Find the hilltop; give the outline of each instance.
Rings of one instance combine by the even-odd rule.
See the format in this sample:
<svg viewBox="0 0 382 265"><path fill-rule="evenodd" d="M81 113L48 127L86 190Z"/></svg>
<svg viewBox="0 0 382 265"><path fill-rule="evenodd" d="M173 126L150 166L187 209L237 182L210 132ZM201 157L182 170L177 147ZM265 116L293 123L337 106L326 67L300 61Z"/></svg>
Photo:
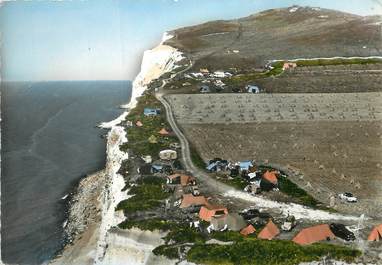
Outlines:
<svg viewBox="0 0 382 265"><path fill-rule="evenodd" d="M382 56L381 16L362 16L326 9L294 6L287 8L267 10L241 19L213 21L198 25L177 29L170 32L175 37L164 43L186 52L195 62L195 70L202 66L211 69L257 67L264 65L267 60L282 59L327 57L342 56Z"/></svg>

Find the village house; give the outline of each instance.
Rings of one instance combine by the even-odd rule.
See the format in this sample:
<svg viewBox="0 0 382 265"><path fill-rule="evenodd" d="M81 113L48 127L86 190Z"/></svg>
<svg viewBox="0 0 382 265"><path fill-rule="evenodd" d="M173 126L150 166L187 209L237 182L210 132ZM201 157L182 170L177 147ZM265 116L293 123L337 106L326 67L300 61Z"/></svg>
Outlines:
<svg viewBox="0 0 382 265"><path fill-rule="evenodd" d="M228 165L228 161L227 160L223 160L219 158L215 158L217 159L210 160L207 167L206 168L208 171L213 172L219 171L223 171L227 170Z"/></svg>
<svg viewBox="0 0 382 265"><path fill-rule="evenodd" d="M275 171L269 171L267 170L263 175L263 180L267 181L272 184L276 186L278 183L277 174L276 176L277 172Z"/></svg>
<svg viewBox="0 0 382 265"><path fill-rule="evenodd" d="M206 68L200 68L200 70L199 71L203 74L209 74L209 70Z"/></svg>
<svg viewBox="0 0 382 265"><path fill-rule="evenodd" d="M142 122L138 120L139 121L136 121L135 125L138 127L142 127L143 125L143 123Z"/></svg>
<svg viewBox="0 0 382 265"><path fill-rule="evenodd" d="M154 174L159 173L168 174L172 174L173 170L173 162L171 161L157 160L151 164L151 173Z"/></svg>
<svg viewBox="0 0 382 265"><path fill-rule="evenodd" d="M244 228L240 231L240 234L244 236L247 236L254 233L255 231L256 233L256 229L253 227L254 226L250 224Z"/></svg>
<svg viewBox="0 0 382 265"><path fill-rule="evenodd" d="M210 222L212 217L217 217L222 216L228 214L228 211L226 207L219 205L213 205L208 203L207 205L201 207L200 211L199 212L199 217L200 219L205 221Z"/></svg>
<svg viewBox="0 0 382 265"><path fill-rule="evenodd" d="M199 91L202 93L207 93L211 92L211 91L208 85L201 85Z"/></svg>
<svg viewBox="0 0 382 265"><path fill-rule="evenodd" d="M170 134L170 132L164 128L162 128L158 133L163 136L166 136Z"/></svg>
<svg viewBox="0 0 382 265"><path fill-rule="evenodd" d="M280 234L280 230L279 229L272 221L273 220L269 220L269 221L266 226L262 229L258 235L258 238L262 239L271 240L279 234Z"/></svg>
<svg viewBox="0 0 382 265"><path fill-rule="evenodd" d="M243 171L249 171L250 168L254 166L253 165L252 161L241 161L240 163L239 161L240 170Z"/></svg>
<svg viewBox="0 0 382 265"><path fill-rule="evenodd" d="M159 114L160 114L160 110L158 109L148 108L144 108L144 115L149 117L150 116L155 116Z"/></svg>
<svg viewBox="0 0 382 265"><path fill-rule="evenodd" d="M298 244L303 245L307 245L315 243L320 241L334 239L335 237L328 224L320 224L322 225L318 225L311 227L303 229L294 237L292 241Z"/></svg>
<svg viewBox="0 0 382 265"><path fill-rule="evenodd" d="M191 194L183 194L179 206L181 208L186 208L194 206L203 206L208 204L207 199L203 196L195 196Z"/></svg>
<svg viewBox="0 0 382 265"><path fill-rule="evenodd" d="M368 237L368 241L378 241L382 240L382 224L375 226L371 232Z"/></svg>
<svg viewBox="0 0 382 265"><path fill-rule="evenodd" d="M284 71L288 69L292 69L297 67L297 64L293 62L284 62L282 70L283 69Z"/></svg>
<svg viewBox="0 0 382 265"><path fill-rule="evenodd" d="M225 83L223 82L219 79L217 80L215 80L214 84L219 87L221 87L221 88L225 86Z"/></svg>
<svg viewBox="0 0 382 265"><path fill-rule="evenodd" d="M163 160L175 160L177 157L177 152L173 150L163 150L159 152L159 158Z"/></svg>
<svg viewBox="0 0 382 265"><path fill-rule="evenodd" d="M248 93L256 93L256 94L260 92L260 91L259 87L258 87L254 85L247 85L245 88Z"/></svg>
<svg viewBox="0 0 382 265"><path fill-rule="evenodd" d="M174 185L189 186L196 185L196 180L194 177L182 174L175 174L167 176L167 184L170 185Z"/></svg>
<svg viewBox="0 0 382 265"><path fill-rule="evenodd" d="M216 71L211 75L214 77L218 78L231 77L232 75L231 73L227 72L220 71Z"/></svg>

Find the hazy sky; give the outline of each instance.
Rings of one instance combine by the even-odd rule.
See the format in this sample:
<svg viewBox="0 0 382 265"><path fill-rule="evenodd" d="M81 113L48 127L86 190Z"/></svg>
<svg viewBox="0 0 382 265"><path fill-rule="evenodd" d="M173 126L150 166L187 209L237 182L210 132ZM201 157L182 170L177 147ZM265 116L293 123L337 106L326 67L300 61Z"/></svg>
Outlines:
<svg viewBox="0 0 382 265"><path fill-rule="evenodd" d="M141 57L144 50L151 48L159 42L164 31L180 27L199 23L215 19L227 19L245 16L265 9L290 6L295 4L324 7L345 11L362 15L377 14L382 14L382 2L377 0L324 0L320 1L266 0L124 0L117 1L109 0L69 1L20 1L5 2L0 10L1 52L1 72L3 80L110 80L133 79L139 70Z"/></svg>

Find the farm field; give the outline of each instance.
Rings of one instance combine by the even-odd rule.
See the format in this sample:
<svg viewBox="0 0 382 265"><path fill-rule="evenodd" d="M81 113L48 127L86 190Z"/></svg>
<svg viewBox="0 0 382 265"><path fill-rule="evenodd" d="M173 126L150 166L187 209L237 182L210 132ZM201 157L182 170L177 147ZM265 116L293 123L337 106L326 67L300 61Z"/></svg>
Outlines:
<svg viewBox="0 0 382 265"><path fill-rule="evenodd" d="M304 177L294 177L293 181L305 189L317 199L328 204L330 196L343 192L352 192L359 198L359 202L354 204L346 204L337 200L335 208L339 211L358 215L364 213L369 216L381 217L380 206L382 202L382 153L381 136L382 126L379 107L380 93L362 93L360 94L328 94L324 101L321 94L314 95L310 94L309 103L303 102L307 94L275 95L263 95L270 97L265 100L271 100L275 103L265 102L263 106L270 105L270 111L259 106L255 111L260 112L259 119L250 121L250 111L252 104L245 105L240 113L240 103L234 104L235 100L253 100L258 95L228 94L223 98L221 94L213 95L172 95L167 97L175 110L176 117L186 136L195 147L205 161L217 157L235 161L246 159L253 159L295 169L301 172ZM272 119L276 115L273 109L278 109L282 115L289 112L288 107L282 105L294 104L297 118L284 115L286 119L280 120ZM311 111L305 111L299 107L314 102L318 110L327 116L315 115L313 119L306 118ZM219 115L211 114L211 109L215 102L224 100L229 107L226 111L219 108ZM355 112L365 114L354 118L344 111L352 106ZM228 121L221 115L240 115L244 113L244 120L235 117ZM214 98L207 110L202 102L210 96ZM200 115L203 119L195 118L194 115ZM336 107L332 111L331 103ZM328 119L329 114L334 117ZM280 100L284 103L276 103ZM347 106L344 102L350 102ZM183 99L187 100L187 105Z"/></svg>
<svg viewBox="0 0 382 265"><path fill-rule="evenodd" d="M253 94L249 93L227 94L168 95L166 98L173 107L175 117L182 123L190 123L194 124L201 123L240 123L274 121L365 121L382 120L382 92L370 92L368 93L342 93L330 94L326 93L304 94Z"/></svg>
<svg viewBox="0 0 382 265"><path fill-rule="evenodd" d="M357 92L376 92L382 90L382 64L360 64L358 65L341 65L319 66L312 66L298 67L292 70L284 71L280 76L259 79L252 82L256 84L267 93L340 93Z"/></svg>

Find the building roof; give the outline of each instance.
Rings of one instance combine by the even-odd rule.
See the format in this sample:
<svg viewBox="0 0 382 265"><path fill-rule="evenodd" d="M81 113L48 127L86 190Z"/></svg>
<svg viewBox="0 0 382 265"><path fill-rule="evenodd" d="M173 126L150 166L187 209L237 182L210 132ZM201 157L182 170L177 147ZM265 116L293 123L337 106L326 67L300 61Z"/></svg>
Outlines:
<svg viewBox="0 0 382 265"><path fill-rule="evenodd" d="M276 185L278 181L277 179L276 172L274 171L268 171L268 170L263 174L263 178L269 182Z"/></svg>
<svg viewBox="0 0 382 265"><path fill-rule="evenodd" d="M368 241L377 241L382 240L382 224L375 226L371 232L368 237Z"/></svg>
<svg viewBox="0 0 382 265"><path fill-rule="evenodd" d="M139 121L135 121L137 122L135 123L137 127L142 127L143 125L143 123L142 122L138 120Z"/></svg>
<svg viewBox="0 0 382 265"><path fill-rule="evenodd" d="M199 218L201 219L209 222L213 216L216 216L216 212L224 211L224 214L228 214L228 211L226 207L219 205L213 205L208 203L204 206L202 206L199 212Z"/></svg>
<svg viewBox="0 0 382 265"><path fill-rule="evenodd" d="M178 178L180 178L180 184L183 186L187 186L190 182L195 181L195 178L194 177L182 174L172 174L174 175L169 175L167 178L173 181L174 180Z"/></svg>
<svg viewBox="0 0 382 265"><path fill-rule="evenodd" d="M254 226L250 224L244 228L240 231L240 235L241 234L244 236L246 236L255 232L257 230L253 227Z"/></svg>
<svg viewBox="0 0 382 265"><path fill-rule="evenodd" d="M258 236L258 238L271 240L272 239L280 233L280 231L276 225L270 220L267 224L261 231Z"/></svg>
<svg viewBox="0 0 382 265"><path fill-rule="evenodd" d="M203 196L194 196L191 194L184 194L182 197L182 201L180 205L180 208L186 208L192 206L196 206L205 205L208 203L206 198Z"/></svg>
<svg viewBox="0 0 382 265"><path fill-rule="evenodd" d="M159 132L160 135L169 135L169 132L164 128L162 128Z"/></svg>
<svg viewBox="0 0 382 265"><path fill-rule="evenodd" d="M249 170L249 168L253 166L252 162L250 161L241 161L240 164L240 169L243 170Z"/></svg>
<svg viewBox="0 0 382 265"><path fill-rule="evenodd" d="M330 239L334 239L336 237L335 236L330 229L329 225L327 224L320 224L322 225L317 225L312 227L306 228L301 230L293 239L294 242L301 245L306 245L310 244L324 240Z"/></svg>

